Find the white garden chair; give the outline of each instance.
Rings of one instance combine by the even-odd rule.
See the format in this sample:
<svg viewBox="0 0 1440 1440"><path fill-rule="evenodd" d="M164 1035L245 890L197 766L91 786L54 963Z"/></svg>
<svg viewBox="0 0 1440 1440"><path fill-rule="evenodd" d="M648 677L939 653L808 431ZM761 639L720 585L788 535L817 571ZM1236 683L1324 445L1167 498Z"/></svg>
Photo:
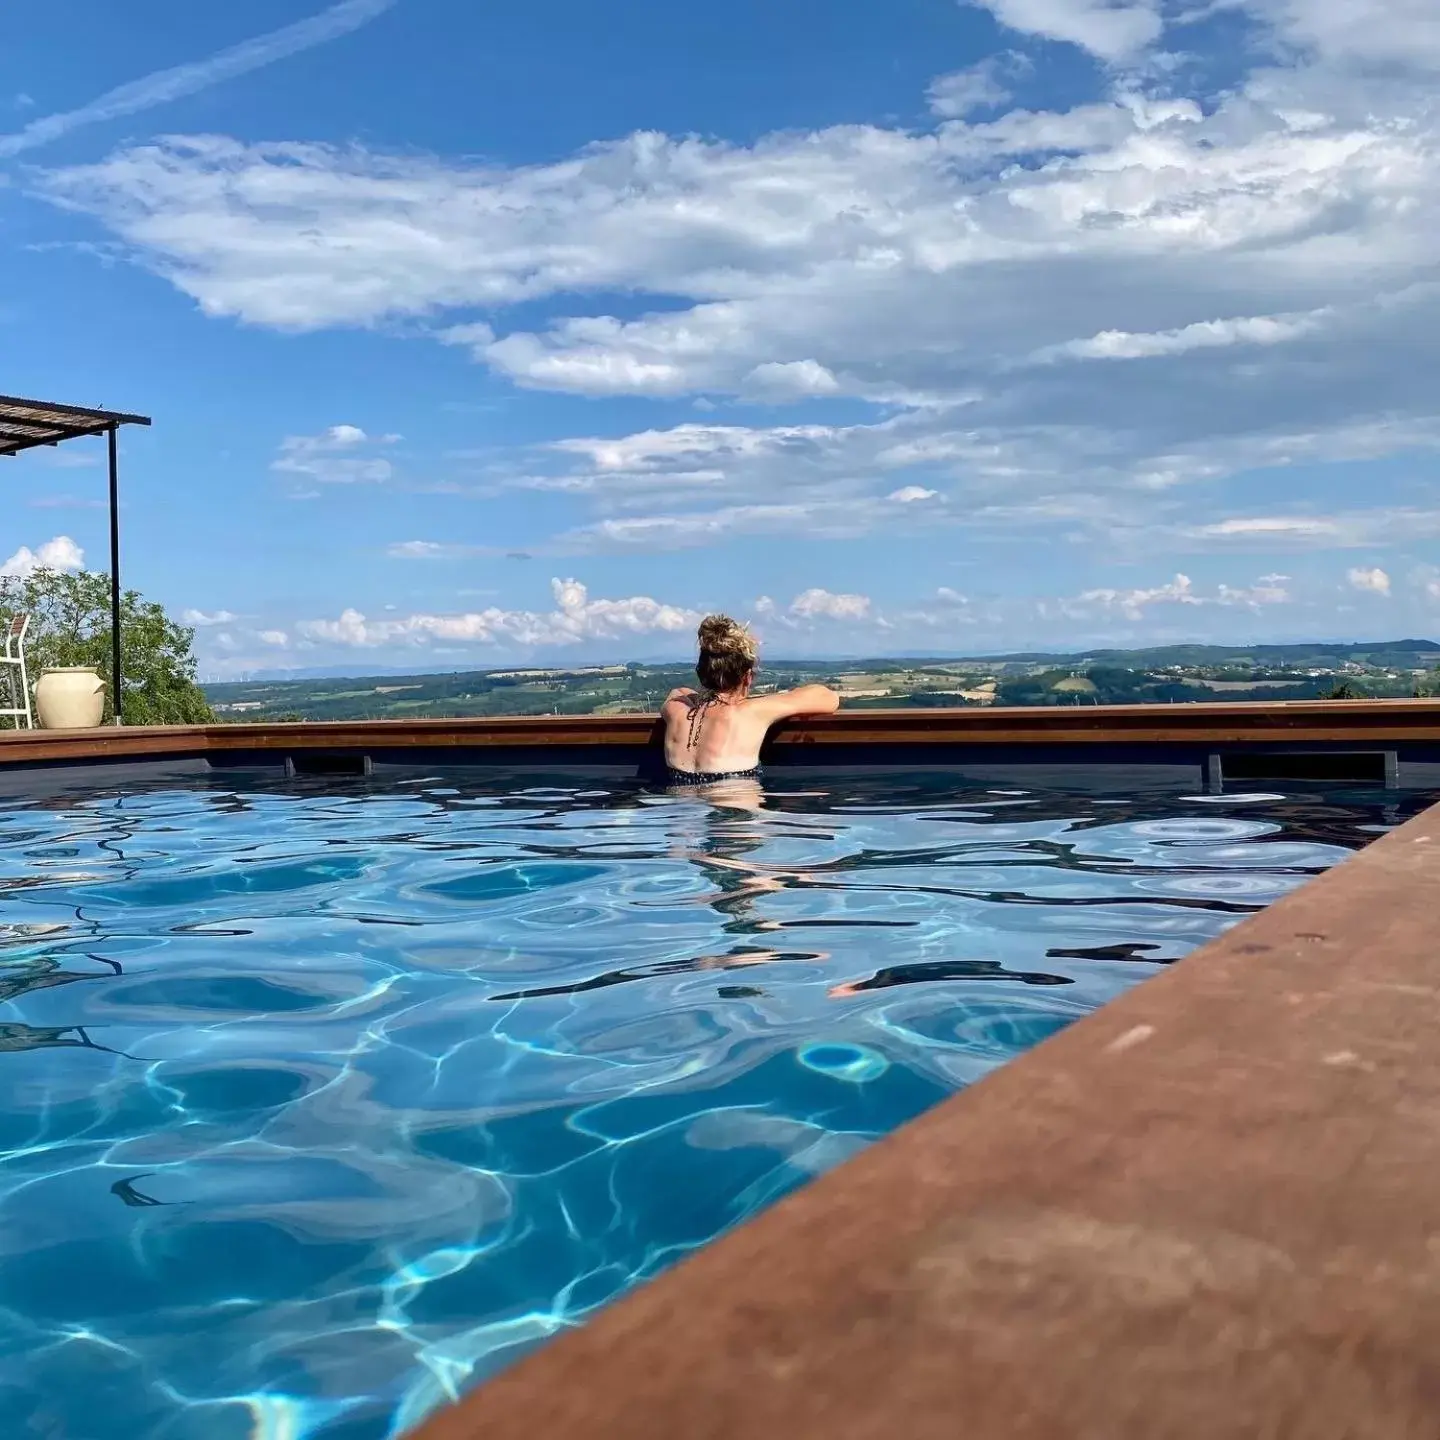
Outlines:
<svg viewBox="0 0 1440 1440"><path fill-rule="evenodd" d="M30 619L29 614L17 614L12 617L9 623L0 664L5 667L10 682L11 698L19 702L13 707L0 709L0 718L13 718L16 728L33 728L31 699L24 645Z"/></svg>

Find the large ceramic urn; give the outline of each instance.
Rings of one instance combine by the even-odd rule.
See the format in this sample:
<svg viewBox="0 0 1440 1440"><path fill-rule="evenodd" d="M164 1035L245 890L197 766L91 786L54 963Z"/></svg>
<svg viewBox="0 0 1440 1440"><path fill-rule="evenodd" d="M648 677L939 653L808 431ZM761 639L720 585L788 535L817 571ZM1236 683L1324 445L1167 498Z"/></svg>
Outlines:
<svg viewBox="0 0 1440 1440"><path fill-rule="evenodd" d="M41 727L50 730L97 728L102 722L106 686L94 666L46 668L35 686L35 707Z"/></svg>

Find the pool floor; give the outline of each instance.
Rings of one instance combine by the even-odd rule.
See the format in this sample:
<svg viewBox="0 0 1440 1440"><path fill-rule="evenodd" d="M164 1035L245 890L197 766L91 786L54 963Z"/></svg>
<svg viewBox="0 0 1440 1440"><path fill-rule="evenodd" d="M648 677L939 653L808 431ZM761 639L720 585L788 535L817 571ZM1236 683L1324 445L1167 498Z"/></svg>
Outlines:
<svg viewBox="0 0 1440 1440"><path fill-rule="evenodd" d="M116 792L75 787L6 806L0 824L0 1277L0 1434L87 1440L367 1440L401 1434L428 1411L804 1182L1277 898L1435 798L1386 792L1091 795L982 789L939 775L775 780L715 799L596 777L471 774L243 784L192 778Z"/></svg>

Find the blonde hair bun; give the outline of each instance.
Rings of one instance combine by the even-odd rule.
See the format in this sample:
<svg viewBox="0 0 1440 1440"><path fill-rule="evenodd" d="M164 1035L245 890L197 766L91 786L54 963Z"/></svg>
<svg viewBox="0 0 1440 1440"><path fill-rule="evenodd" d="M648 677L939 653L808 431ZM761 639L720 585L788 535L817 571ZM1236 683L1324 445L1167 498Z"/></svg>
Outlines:
<svg viewBox="0 0 1440 1440"><path fill-rule="evenodd" d="M723 692L736 688L754 668L758 657L758 648L754 637L748 628L723 614L712 614L704 618L698 628L699 656L697 674L707 688Z"/></svg>

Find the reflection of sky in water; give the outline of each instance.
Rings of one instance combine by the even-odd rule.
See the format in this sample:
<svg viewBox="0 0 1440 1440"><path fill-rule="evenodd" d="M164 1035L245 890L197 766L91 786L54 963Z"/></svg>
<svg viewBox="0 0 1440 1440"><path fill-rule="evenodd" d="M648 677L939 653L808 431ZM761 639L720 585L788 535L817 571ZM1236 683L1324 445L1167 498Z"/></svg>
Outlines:
<svg viewBox="0 0 1440 1440"><path fill-rule="evenodd" d="M782 1194L1295 886L1421 803L1392 796L1127 798L993 792L911 775L881 780L775 781L762 809L590 780L504 788L451 777L352 788L176 786L123 795L62 794L0 815L0 1354L0 1432L115 1440L377 1440Z"/></svg>

